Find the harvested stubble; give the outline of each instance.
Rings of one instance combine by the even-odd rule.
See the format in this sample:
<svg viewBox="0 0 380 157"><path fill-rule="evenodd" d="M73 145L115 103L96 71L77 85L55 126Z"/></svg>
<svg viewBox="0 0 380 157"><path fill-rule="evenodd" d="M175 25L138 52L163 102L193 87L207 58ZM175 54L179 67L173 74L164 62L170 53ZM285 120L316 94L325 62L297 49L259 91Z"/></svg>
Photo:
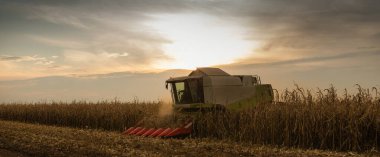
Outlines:
<svg viewBox="0 0 380 157"><path fill-rule="evenodd" d="M278 156L283 157L312 156L316 157L321 156L338 157L378 155L374 152L369 152L365 154L361 154L350 152L336 152L316 150L307 150L288 148L280 148L264 146L252 145L243 144L229 141L225 141L206 139L185 139L181 140L173 139L163 140L156 138L144 138L133 136L123 136L117 132L93 130L89 129L79 129L39 125L5 121L0 120L0 157L1 155L1 149L4 149L32 156L52 156L56 157L65 156L100 156L104 157L119 156L150 156L162 156L166 157L170 156L207 157L212 157L216 156L221 157L240 156Z"/></svg>
<svg viewBox="0 0 380 157"><path fill-rule="evenodd" d="M120 131L127 127L135 125L138 121L144 117L158 114L159 108L161 102L130 102L124 103L116 101L105 101L94 103L82 101L74 101L70 103L59 102L47 103L21 104L4 104L0 105L0 119L9 120L14 120L24 122L46 124L50 125L65 126L84 128L89 128L109 130L116 130Z"/></svg>

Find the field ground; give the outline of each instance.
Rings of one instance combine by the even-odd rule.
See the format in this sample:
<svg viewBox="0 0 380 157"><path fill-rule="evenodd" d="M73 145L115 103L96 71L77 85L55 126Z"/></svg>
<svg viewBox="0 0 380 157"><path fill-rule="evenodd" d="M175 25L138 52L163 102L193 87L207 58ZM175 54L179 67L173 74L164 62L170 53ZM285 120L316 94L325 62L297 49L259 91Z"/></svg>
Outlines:
<svg viewBox="0 0 380 157"><path fill-rule="evenodd" d="M7 150L3 149L0 149L0 157L27 157L27 156L21 153Z"/></svg>
<svg viewBox="0 0 380 157"><path fill-rule="evenodd" d="M371 155L376 156L380 155L377 151L364 154L360 154L353 152L333 152L317 150L307 150L291 148L281 148L243 144L232 142L204 139L169 139L145 138L130 136L122 136L119 132L79 129L41 125L7 121L0 121L0 156L366 156Z"/></svg>

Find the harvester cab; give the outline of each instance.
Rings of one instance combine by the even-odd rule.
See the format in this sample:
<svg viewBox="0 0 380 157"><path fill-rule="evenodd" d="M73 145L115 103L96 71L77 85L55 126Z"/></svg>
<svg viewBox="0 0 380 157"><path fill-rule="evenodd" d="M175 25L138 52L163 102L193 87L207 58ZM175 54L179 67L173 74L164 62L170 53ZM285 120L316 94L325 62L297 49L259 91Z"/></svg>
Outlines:
<svg viewBox="0 0 380 157"><path fill-rule="evenodd" d="M259 103L271 103L274 97L272 87L270 84L262 84L259 76L245 75L231 75L218 68L198 68L193 71L187 76L171 78L166 81L166 88L170 87L174 110L177 110L186 112L190 111L209 110L213 109L232 110L242 110L253 106ZM140 123L133 127L128 128L123 133L127 135L134 135L152 137L172 137L185 136L191 134L193 122L191 120L184 123L181 127L173 128L144 128L139 126Z"/></svg>

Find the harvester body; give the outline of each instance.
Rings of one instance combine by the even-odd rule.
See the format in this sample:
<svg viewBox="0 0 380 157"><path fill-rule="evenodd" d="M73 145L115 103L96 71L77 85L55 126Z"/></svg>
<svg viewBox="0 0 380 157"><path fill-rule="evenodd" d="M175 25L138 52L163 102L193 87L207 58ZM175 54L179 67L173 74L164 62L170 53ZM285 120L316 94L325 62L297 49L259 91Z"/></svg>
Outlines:
<svg viewBox="0 0 380 157"><path fill-rule="evenodd" d="M171 78L166 81L166 87L171 86L171 94L172 96L174 109L188 113L187 111L198 111L204 109L241 110L247 108L252 107L258 103L271 103L273 100L273 92L271 84L261 84L260 76L242 75L231 75L218 68L198 68L191 72L188 76ZM193 122L190 118L182 126L175 128L147 128L141 127L139 123L136 126L126 129L123 134L130 135L134 135L148 137L172 137L185 136L191 134Z"/></svg>
<svg viewBox="0 0 380 157"><path fill-rule="evenodd" d="M240 110L249 107L251 107L258 103L265 103L273 101L273 92L271 84L261 84L260 76L244 75L231 75L218 68L198 68L191 72L188 76L182 77L171 78L166 81L166 83L171 85L171 90L174 107L175 109L188 111L206 108L219 108L235 110Z"/></svg>

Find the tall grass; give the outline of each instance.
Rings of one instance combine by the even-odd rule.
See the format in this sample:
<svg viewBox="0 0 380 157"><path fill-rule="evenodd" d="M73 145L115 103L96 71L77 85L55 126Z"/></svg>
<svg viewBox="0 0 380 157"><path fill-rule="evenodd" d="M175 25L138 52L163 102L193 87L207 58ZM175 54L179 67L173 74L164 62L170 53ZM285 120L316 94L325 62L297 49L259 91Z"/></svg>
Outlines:
<svg viewBox="0 0 380 157"><path fill-rule="evenodd" d="M260 144L336 150L349 150L360 151L372 149L380 150L380 100L376 88L370 89L364 89L358 86L358 92L350 95L346 91L342 96L338 96L336 89L332 87L328 89L312 92L296 86L295 90L286 90L276 96L278 100L271 104L259 104L252 108L236 112L228 111L193 112L194 128L193 137L204 137L230 140ZM0 104L0 119L65 126L114 130L121 130L125 127L133 126L142 119L165 120L170 123L175 121L171 119L181 117L180 113L158 119L162 102L130 102L124 103L116 101L107 101L95 103L76 101L70 103L45 103L23 104Z"/></svg>

